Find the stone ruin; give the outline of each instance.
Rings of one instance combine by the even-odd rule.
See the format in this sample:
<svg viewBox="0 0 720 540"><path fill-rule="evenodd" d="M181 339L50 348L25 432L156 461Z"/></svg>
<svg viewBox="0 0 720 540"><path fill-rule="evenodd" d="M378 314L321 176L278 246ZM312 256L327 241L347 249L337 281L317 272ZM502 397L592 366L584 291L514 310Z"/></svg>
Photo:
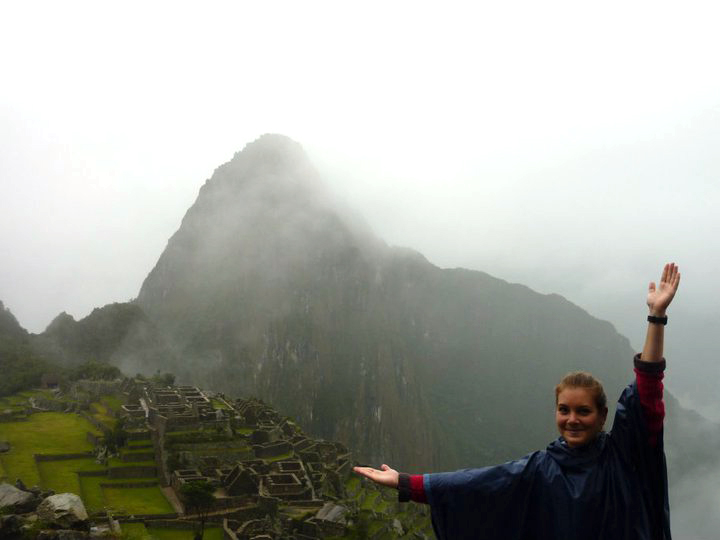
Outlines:
<svg viewBox="0 0 720 540"><path fill-rule="evenodd" d="M290 420L256 398L229 400L223 396L204 392L193 386L157 386L146 381L133 381L124 388L127 398L122 410L128 424L140 429L144 426L151 434L157 462L163 470L160 475L180 501L182 485L197 481L208 482L215 487L215 501L210 513L212 520L222 526L225 540L295 539L306 540L342 535L346 532L347 507L335 503L345 497L344 484L351 471L352 456L341 443L315 440L307 436ZM320 513L330 502L341 511ZM179 519L193 517L179 514Z"/></svg>
<svg viewBox="0 0 720 540"><path fill-rule="evenodd" d="M142 520L147 527L193 528L198 517L187 513L181 502L183 486L193 482L207 482L214 488L214 500L206 526L222 527L224 540L311 540L345 535L361 513L357 493L348 493L347 483L351 473L352 455L341 443L313 439L305 434L297 425L258 399L228 399L224 395L205 392L193 386L163 386L141 378L112 383L112 389L118 390L124 402L119 413L132 448L127 459L143 462L143 466L109 467L108 478L140 478L157 477L175 511L173 515L107 516L107 527L118 534L123 522ZM362 509L382 524L372 538L381 539L398 537L399 523L383 513ZM84 383L82 391L100 394L111 386ZM425 538L425 533L418 529L412 538ZM101 516L95 515L90 520L97 525ZM382 503L391 507L395 502Z"/></svg>

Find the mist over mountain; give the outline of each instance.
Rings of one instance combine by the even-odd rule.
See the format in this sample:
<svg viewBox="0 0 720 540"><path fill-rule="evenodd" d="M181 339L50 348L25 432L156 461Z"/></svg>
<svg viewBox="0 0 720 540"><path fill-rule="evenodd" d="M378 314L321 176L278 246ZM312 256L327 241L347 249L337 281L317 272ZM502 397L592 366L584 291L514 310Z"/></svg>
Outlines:
<svg viewBox="0 0 720 540"><path fill-rule="evenodd" d="M33 337L33 347L41 355L67 367L72 367L88 361L124 365L130 374L145 370L148 363L159 365L172 362L171 351L154 325L137 305L130 303L114 303L93 310L91 314L77 322L70 314L63 312L56 317L42 334Z"/></svg>
<svg viewBox="0 0 720 540"><path fill-rule="evenodd" d="M501 461L545 445L554 436L552 387L563 374L574 369L590 369L605 381L612 396L630 380L632 351L626 338L558 295L540 295L521 285L510 284L478 271L438 268L410 249L389 247L356 221L337 211L327 190L298 144L280 135L267 135L246 146L207 181L141 289L136 302L166 336L179 363L159 368L174 371L182 378L234 394L253 394L270 401L316 434L345 441L370 461L390 461L406 468L434 469Z"/></svg>
<svg viewBox="0 0 720 540"><path fill-rule="evenodd" d="M0 304L0 367L7 375L0 386L2 394L37 383L43 372L87 362L113 363L127 373L175 372L181 380L233 395L259 396L307 427L313 435L348 443L362 461L390 464L406 471L432 471L497 463L543 447L556 436L553 387L568 370L590 370L604 382L611 405L632 377L630 343L607 322L601 321L557 294L544 295L478 271L438 268L414 250L389 246L333 198L298 143L279 135L267 135L247 145L209 178L145 281L135 302L104 305L79 321L62 312L41 335L27 334L9 310ZM720 426L680 406L667 391L666 439L675 535L704 538L719 525L709 516L718 498L715 480L720 476Z"/></svg>

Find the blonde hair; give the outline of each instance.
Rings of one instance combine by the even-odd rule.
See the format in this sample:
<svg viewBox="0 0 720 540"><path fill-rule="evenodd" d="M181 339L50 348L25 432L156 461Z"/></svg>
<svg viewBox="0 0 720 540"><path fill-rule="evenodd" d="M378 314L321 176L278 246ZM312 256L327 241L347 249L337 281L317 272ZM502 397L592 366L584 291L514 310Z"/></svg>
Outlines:
<svg viewBox="0 0 720 540"><path fill-rule="evenodd" d="M567 388L583 388L589 390L593 397L596 405L599 411L607 409L607 399L601 382L590 373L582 371L578 371L569 373L563 377L561 381L555 386L556 404L560 393Z"/></svg>

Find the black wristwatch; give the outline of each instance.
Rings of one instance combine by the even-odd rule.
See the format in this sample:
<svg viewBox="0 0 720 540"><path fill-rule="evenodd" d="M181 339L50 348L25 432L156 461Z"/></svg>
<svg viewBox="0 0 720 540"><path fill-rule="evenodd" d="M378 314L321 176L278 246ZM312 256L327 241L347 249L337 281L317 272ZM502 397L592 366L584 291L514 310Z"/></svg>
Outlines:
<svg viewBox="0 0 720 540"><path fill-rule="evenodd" d="M410 501L410 496L411 492L410 487L410 476L405 473L399 473L398 484L398 502L406 502Z"/></svg>

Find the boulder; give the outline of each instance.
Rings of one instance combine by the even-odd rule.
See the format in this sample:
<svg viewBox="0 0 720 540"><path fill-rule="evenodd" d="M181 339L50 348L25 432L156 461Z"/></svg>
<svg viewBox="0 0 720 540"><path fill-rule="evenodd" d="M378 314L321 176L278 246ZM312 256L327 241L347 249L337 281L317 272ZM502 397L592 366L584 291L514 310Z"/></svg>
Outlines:
<svg viewBox="0 0 720 540"><path fill-rule="evenodd" d="M32 493L21 490L7 483L2 483L0 486L0 509L7 509L7 511L17 513L25 513L35 510L40 502L39 498Z"/></svg>
<svg viewBox="0 0 720 540"><path fill-rule="evenodd" d="M55 526L62 528L86 528L88 524L88 515L83 503L79 496L71 493L60 493L47 498L37 507L37 512L40 519Z"/></svg>
<svg viewBox="0 0 720 540"><path fill-rule="evenodd" d="M90 534L86 531L72 530L64 530L49 529L47 530L42 530L36 535L36 540L87 540L90 538Z"/></svg>
<svg viewBox="0 0 720 540"><path fill-rule="evenodd" d="M346 515L349 510L345 507L328 501L316 514L317 518L344 524L346 523Z"/></svg>
<svg viewBox="0 0 720 540"><path fill-rule="evenodd" d="M14 514L8 514L6 515L0 515L0 537L5 538L9 538L15 535L19 535L21 530L22 522L18 516Z"/></svg>
<svg viewBox="0 0 720 540"><path fill-rule="evenodd" d="M8 452L9 451L11 447L8 441L0 441L0 453Z"/></svg>

